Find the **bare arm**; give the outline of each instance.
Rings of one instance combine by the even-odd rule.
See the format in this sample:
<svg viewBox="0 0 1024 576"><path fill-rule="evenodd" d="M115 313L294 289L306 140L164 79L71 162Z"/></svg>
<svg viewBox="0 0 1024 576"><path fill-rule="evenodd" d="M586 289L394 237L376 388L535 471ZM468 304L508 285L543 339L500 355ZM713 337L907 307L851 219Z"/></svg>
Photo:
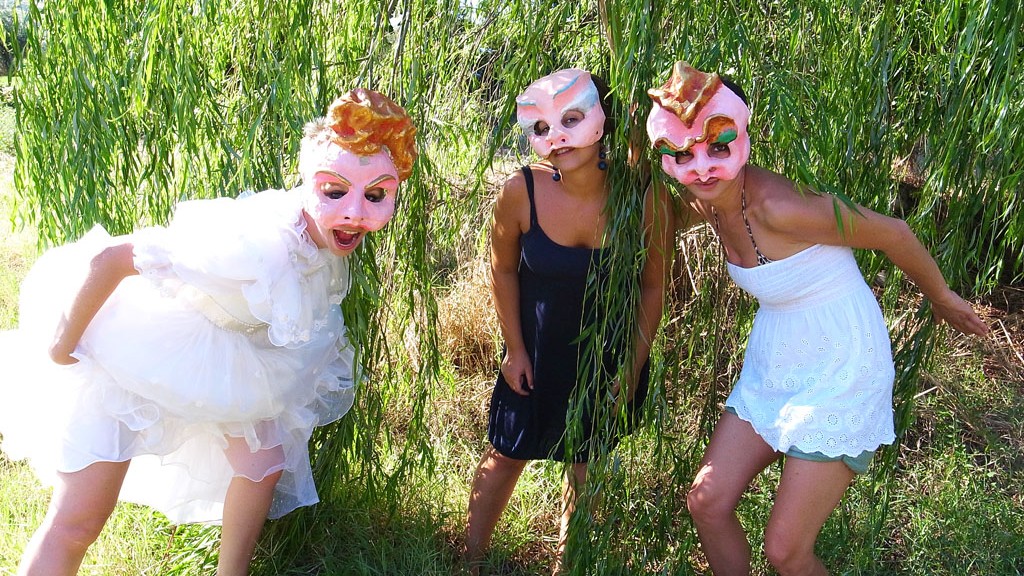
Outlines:
<svg viewBox="0 0 1024 576"><path fill-rule="evenodd" d="M800 238L809 242L849 246L854 248L880 250L916 284L932 304L933 314L938 321L945 321L962 333L981 335L988 331L988 326L978 317L969 304L949 288L935 261L910 228L903 220L882 215L858 205L856 212L830 196L809 194L803 197L786 197L765 203L765 223L776 233L786 230L799 232ZM836 224L836 209L841 213L842 229Z"/></svg>
<svg viewBox="0 0 1024 576"><path fill-rule="evenodd" d="M491 232L491 284L495 307L500 327L506 346L506 355L501 364L501 371L507 383L518 394L527 396L533 385L532 365L526 351L522 333L519 298L520 292L518 269L520 257L520 237L523 233L524 211L528 222L529 209L524 178L521 172L516 172L506 182L496 201L493 213Z"/></svg>
<svg viewBox="0 0 1024 576"><path fill-rule="evenodd" d="M671 200L666 190L657 186L652 187L645 196L644 231L646 257L641 274L640 301L637 319L637 337L627 398L631 400L636 390L641 369L650 352L652 344L662 318L667 278L674 254L673 239L675 230Z"/></svg>
<svg viewBox="0 0 1024 576"><path fill-rule="evenodd" d="M127 242L105 248L92 258L87 276L70 306L60 319L49 353L54 362L61 364L72 364L77 362L71 355L89 324L123 278L138 273L134 266L132 243Z"/></svg>

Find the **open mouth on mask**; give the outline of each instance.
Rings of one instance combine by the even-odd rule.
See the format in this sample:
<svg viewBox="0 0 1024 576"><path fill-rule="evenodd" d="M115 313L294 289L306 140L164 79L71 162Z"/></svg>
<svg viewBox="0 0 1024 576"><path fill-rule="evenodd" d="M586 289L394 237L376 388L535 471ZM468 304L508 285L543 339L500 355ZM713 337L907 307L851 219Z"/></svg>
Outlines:
<svg viewBox="0 0 1024 576"><path fill-rule="evenodd" d="M355 248L359 243L363 234L360 232L347 232L340 230L334 230L333 235L336 243L342 250L350 250Z"/></svg>

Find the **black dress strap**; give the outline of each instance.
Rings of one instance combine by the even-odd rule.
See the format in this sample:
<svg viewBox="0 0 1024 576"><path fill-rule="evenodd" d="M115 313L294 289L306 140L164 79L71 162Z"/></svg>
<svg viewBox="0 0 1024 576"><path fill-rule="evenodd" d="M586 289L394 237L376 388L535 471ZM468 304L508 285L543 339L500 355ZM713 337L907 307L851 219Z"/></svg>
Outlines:
<svg viewBox="0 0 1024 576"><path fill-rule="evenodd" d="M523 166L521 169L524 175L530 206L530 223L531 229L538 225L534 196L534 182L532 170L529 166Z"/></svg>

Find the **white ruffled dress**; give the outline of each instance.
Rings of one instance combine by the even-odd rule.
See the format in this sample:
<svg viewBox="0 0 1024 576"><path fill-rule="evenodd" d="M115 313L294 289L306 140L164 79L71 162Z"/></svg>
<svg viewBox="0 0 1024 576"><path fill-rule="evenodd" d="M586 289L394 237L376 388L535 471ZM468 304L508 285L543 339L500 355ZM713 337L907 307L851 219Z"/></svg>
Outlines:
<svg viewBox="0 0 1024 576"><path fill-rule="evenodd" d="M58 367L46 355L59 317L82 282L91 256L114 241L99 227L77 242L46 252L22 284L19 329L0 334L0 432L3 449L12 460L27 458L43 483L52 483L56 471L74 472L95 462L132 460L119 498L153 507L175 522L220 522L227 485L235 475L255 480L283 470L269 515L271 519L318 500L311 473L307 445L313 428L341 418L352 406L355 390L354 351L347 339L340 304L348 289L348 261L318 248L308 239L298 191L268 191L239 198L189 201L178 205L170 226L147 228L132 235L135 264L141 275L126 278L91 322L73 355L79 363Z"/></svg>
<svg viewBox="0 0 1024 576"><path fill-rule="evenodd" d="M850 248L838 246L815 245L787 258L747 269L728 263L728 272L737 285L758 299L759 305L750 335L740 376L725 404L744 420L774 449L784 453L794 448L806 453L820 452L830 457L855 456L894 441L892 398L894 370L888 331L876 299L866 283Z"/></svg>

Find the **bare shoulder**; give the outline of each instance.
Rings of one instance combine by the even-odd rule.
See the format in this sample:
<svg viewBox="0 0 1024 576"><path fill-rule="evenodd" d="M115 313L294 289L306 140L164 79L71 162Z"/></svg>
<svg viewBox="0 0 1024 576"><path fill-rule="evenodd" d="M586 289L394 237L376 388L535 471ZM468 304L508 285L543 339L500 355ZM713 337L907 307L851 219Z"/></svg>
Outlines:
<svg viewBox="0 0 1024 576"><path fill-rule="evenodd" d="M498 194L495 202L493 215L495 223L507 228L518 228L524 232L529 226L529 200L525 176L522 170L517 170L508 176Z"/></svg>
<svg viewBox="0 0 1024 576"><path fill-rule="evenodd" d="M748 207L760 208L784 206L790 203L802 203L806 198L820 196L819 192L807 186L801 185L782 175L770 170L753 166L748 167L746 187L748 191ZM752 195L750 191L756 191Z"/></svg>
<svg viewBox="0 0 1024 576"><path fill-rule="evenodd" d="M772 232L793 242L850 246L856 248L887 249L906 239L906 225L901 220L882 215L862 206L845 202L834 195L820 192L808 186L795 183L778 175L769 175L758 189L758 197L756 201L756 216L748 206L748 212Z"/></svg>
<svg viewBox="0 0 1024 576"><path fill-rule="evenodd" d="M832 197L806 185L799 184L775 172L761 168L751 167L751 171L748 175L748 189L755 189L756 193L748 194L747 205L748 214L769 228L782 232L817 216L833 216Z"/></svg>
<svg viewBox="0 0 1024 576"><path fill-rule="evenodd" d="M526 193L526 179L522 170L516 170L509 175L504 182L500 195L505 196L514 196L524 194Z"/></svg>
<svg viewBox="0 0 1024 576"><path fill-rule="evenodd" d="M528 204L528 198L526 180L524 173L520 170L517 170L507 177L497 197L497 208L506 209Z"/></svg>

